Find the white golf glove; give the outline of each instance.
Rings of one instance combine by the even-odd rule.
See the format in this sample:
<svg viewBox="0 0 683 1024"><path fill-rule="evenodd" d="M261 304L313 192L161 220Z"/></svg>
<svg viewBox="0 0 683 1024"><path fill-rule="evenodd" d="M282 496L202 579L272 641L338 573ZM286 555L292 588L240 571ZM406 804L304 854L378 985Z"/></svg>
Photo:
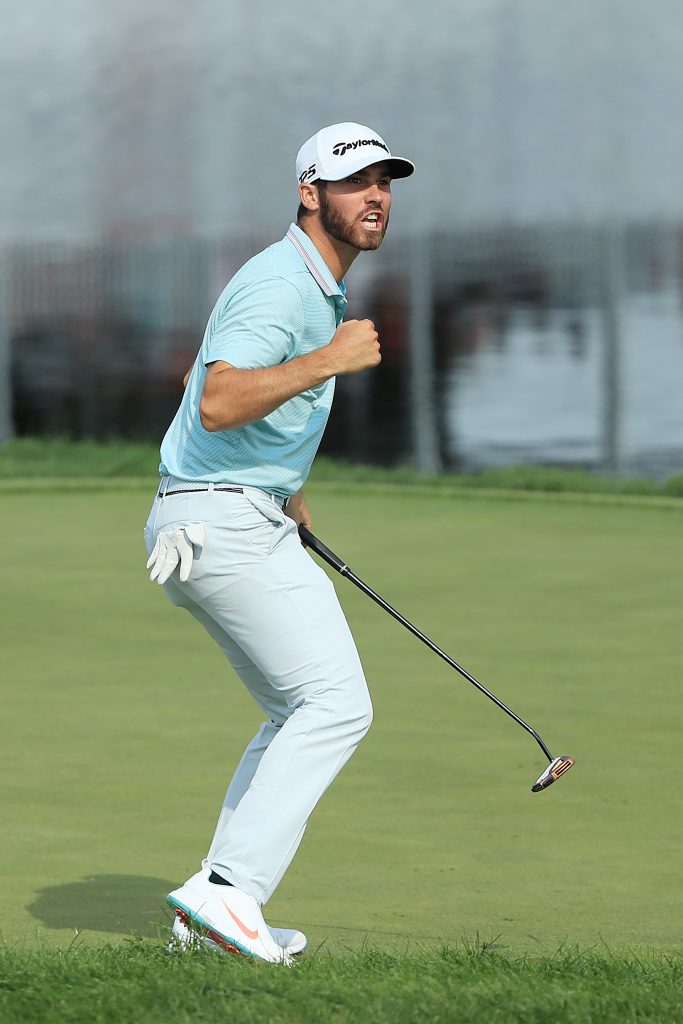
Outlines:
<svg viewBox="0 0 683 1024"><path fill-rule="evenodd" d="M177 527L166 527L160 531L146 567L151 570L150 581L163 585L171 575L179 563L180 565L179 577L183 583L187 580L191 570L193 558L200 556L204 541L204 529L202 524L196 523Z"/></svg>

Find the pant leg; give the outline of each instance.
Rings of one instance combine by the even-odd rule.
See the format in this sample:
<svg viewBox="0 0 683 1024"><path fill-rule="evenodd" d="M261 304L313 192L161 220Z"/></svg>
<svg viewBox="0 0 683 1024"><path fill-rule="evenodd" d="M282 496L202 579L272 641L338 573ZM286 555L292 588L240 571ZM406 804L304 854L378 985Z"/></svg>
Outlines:
<svg viewBox="0 0 683 1024"><path fill-rule="evenodd" d="M262 757L273 738L277 735L278 727L271 722L264 722L245 750L227 790L206 859L210 863L214 862L216 849L220 844L222 835L228 823L239 803L251 784Z"/></svg>
<svg viewBox="0 0 683 1024"><path fill-rule="evenodd" d="M187 496L186 506L177 519L169 519L170 511L156 519L156 529L171 522L204 522L206 543L186 583L181 585L174 574L173 583L229 637L259 671L259 679L267 681L271 701L277 698L287 710L285 720L262 753L250 784L231 813L219 826L212 847L213 865L236 885L263 902L273 892L295 852L312 809L370 727L372 710L360 660L331 582L301 547L294 524L281 515L274 515L272 503L250 502L244 496L214 493Z"/></svg>
<svg viewBox="0 0 683 1024"><path fill-rule="evenodd" d="M248 789L262 757L271 742L288 716L289 711L280 694L271 687L263 675L238 646L210 616L182 593L173 580L169 580L164 588L174 604L189 611L216 641L237 675L257 701L265 713L269 716L269 720L263 723L244 751L228 787L206 859L210 864L214 859L214 853L221 836L239 802Z"/></svg>
<svg viewBox="0 0 683 1024"><path fill-rule="evenodd" d="M204 861L212 866L216 861L216 851L220 847L225 830L241 799L248 790L262 757L272 740L278 733L278 727L271 722L264 722L247 747L240 761L228 788L219 816L209 850ZM264 891L260 901L264 906L281 880L303 837L306 827L305 823L291 845L288 857L284 859L279 870L272 880L268 889Z"/></svg>
<svg viewBox="0 0 683 1024"><path fill-rule="evenodd" d="M303 550L294 529L282 539L267 560L255 563L239 582L212 594L212 616L229 623L231 634L272 685L286 700L291 713L262 756L252 781L216 842L213 858L215 867L238 886L263 902L273 891L295 852L310 812L370 727L372 711L358 654L330 581Z"/></svg>
<svg viewBox="0 0 683 1024"><path fill-rule="evenodd" d="M264 752L288 716L289 710L281 695L273 689L259 670L217 622L216 622L185 593L173 575L164 586L165 592L173 604L190 612L216 642L237 675L270 719L263 723L244 751L226 792L210 846L205 859L209 864L213 861L215 850L226 826L243 795L248 789ZM147 529L146 536L148 555L152 549L157 530Z"/></svg>

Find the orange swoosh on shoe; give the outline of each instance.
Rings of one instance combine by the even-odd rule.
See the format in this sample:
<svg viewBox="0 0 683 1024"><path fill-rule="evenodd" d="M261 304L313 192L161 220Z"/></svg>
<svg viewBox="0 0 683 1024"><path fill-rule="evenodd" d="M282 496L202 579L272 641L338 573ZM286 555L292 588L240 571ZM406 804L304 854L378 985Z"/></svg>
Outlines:
<svg viewBox="0 0 683 1024"><path fill-rule="evenodd" d="M253 940L259 939L258 929L252 931L251 929L247 928L244 924L233 912L224 900L221 900L225 908L238 926L247 937Z"/></svg>

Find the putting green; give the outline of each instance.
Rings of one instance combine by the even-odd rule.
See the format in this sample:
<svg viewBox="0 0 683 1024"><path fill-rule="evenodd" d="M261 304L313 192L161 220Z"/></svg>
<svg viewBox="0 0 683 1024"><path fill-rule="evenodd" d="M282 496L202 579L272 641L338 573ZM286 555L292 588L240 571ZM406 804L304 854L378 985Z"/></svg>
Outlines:
<svg viewBox="0 0 683 1024"><path fill-rule="evenodd" d="M680 692L681 512L636 504L509 499L315 487L310 488L316 530L356 571L540 731L553 752L576 756L577 766L548 792L532 796L529 788L546 763L533 740L402 628L338 575L335 582L361 651L377 711L373 730L316 810L299 854L267 910L273 924L294 924L333 948L495 938L507 949L550 951L562 942L680 949L680 891L683 820ZM228 776L261 716L201 629L146 580L142 533L152 488L142 483L121 490L5 492L0 500L3 548L2 625L3 791L2 930L5 941L69 943L77 930L93 943L133 934L154 935L168 923L164 894L195 869L207 846Z"/></svg>

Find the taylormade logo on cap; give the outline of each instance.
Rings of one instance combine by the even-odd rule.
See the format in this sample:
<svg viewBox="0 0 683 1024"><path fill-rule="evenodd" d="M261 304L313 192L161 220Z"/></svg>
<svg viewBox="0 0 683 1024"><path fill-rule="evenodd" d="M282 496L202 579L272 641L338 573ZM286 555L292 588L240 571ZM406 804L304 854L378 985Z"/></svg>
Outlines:
<svg viewBox="0 0 683 1024"><path fill-rule="evenodd" d="M362 138L352 142L342 142L338 143L334 146L332 151L335 156L343 156L349 150L354 150L361 146L379 146L389 155L388 147L380 140L372 138Z"/></svg>
<svg viewBox="0 0 683 1024"><path fill-rule="evenodd" d="M414 164L405 158L392 156L388 147L382 138L368 127L350 122L329 126L320 130L301 147L296 160L297 182L301 184L317 180L338 181L374 163L382 161L389 165L389 173L393 178L407 177L414 172Z"/></svg>

